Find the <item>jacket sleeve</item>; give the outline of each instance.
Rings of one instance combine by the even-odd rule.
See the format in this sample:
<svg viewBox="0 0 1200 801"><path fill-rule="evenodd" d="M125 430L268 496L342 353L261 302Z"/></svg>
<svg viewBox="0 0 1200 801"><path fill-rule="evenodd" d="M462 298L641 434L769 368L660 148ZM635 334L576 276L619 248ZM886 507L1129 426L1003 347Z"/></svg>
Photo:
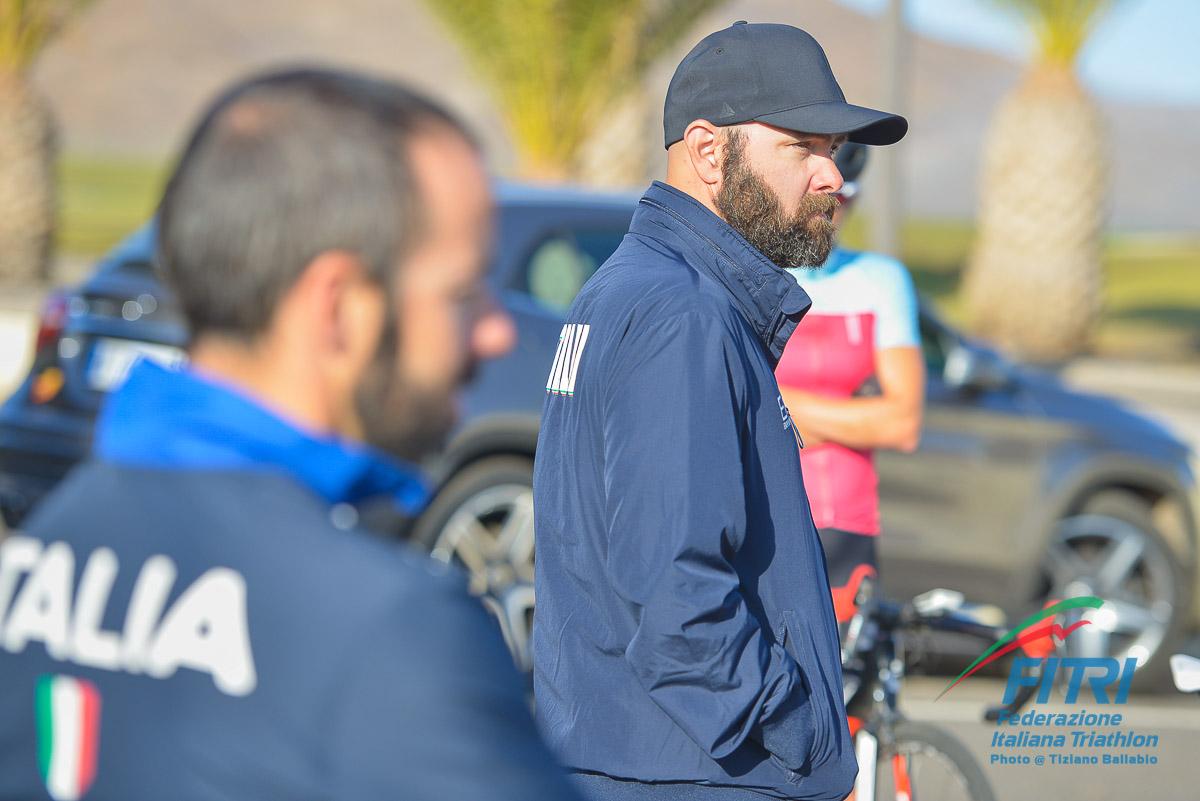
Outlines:
<svg viewBox="0 0 1200 801"><path fill-rule="evenodd" d="M362 650L345 656L348 667L330 718L327 740L334 752L330 797L366 801L397 798L438 800L457 799L580 801L538 734L524 692L525 682L519 677L497 625L457 577L436 576L417 591L400 589L374 617L374 622L355 639Z"/></svg>
<svg viewBox="0 0 1200 801"><path fill-rule="evenodd" d="M746 535L742 434L751 424L744 406L745 367L728 324L715 317L687 311L622 342L616 352L604 417L604 470L608 527L607 571L614 588L634 610L639 624L625 656L647 693L666 714L715 760L731 754L748 738L758 740L786 769L801 770L808 762L813 740L813 714L798 664L765 632L747 608L732 560Z"/></svg>

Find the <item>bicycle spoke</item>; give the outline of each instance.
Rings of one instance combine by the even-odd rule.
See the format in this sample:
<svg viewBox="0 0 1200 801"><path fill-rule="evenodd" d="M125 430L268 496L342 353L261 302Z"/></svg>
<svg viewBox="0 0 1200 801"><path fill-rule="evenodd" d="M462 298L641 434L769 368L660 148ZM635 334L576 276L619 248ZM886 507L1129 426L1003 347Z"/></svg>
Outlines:
<svg viewBox="0 0 1200 801"><path fill-rule="evenodd" d="M875 798L891 801L914 801L926 799L974 801L977 797L987 799L993 797L985 788L978 797L959 763L963 756L953 757L934 743L916 740L898 742L890 754L879 763L879 780ZM978 766L971 765L968 769L978 773Z"/></svg>

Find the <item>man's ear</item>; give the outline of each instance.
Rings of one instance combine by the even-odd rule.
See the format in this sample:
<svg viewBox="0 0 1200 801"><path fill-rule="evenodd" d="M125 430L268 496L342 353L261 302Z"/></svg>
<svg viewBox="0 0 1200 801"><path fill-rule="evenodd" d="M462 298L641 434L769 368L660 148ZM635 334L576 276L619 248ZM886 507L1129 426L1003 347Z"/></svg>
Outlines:
<svg viewBox="0 0 1200 801"><path fill-rule="evenodd" d="M362 352L372 352L374 330L383 313L382 290L370 280L365 268L355 254L344 251L328 251L320 254L309 263L290 293L297 323L307 328L309 346L326 354L348 355L356 362Z"/></svg>
<svg viewBox="0 0 1200 801"><path fill-rule="evenodd" d="M692 122L685 131L683 142L693 169L702 182L709 185L717 184L721 177L721 165L723 141L718 128L706 120L699 119Z"/></svg>

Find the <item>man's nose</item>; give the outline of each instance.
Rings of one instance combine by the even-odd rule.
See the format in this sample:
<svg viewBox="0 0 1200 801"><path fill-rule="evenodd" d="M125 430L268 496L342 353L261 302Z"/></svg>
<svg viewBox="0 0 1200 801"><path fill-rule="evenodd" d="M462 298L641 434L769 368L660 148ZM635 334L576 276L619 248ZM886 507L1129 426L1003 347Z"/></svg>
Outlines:
<svg viewBox="0 0 1200 801"><path fill-rule="evenodd" d="M516 344L517 334L513 320L508 314L494 299L490 299L486 307L477 319L471 335L471 349L474 356L480 360L499 358L510 352Z"/></svg>
<svg viewBox="0 0 1200 801"><path fill-rule="evenodd" d="M821 157L822 163L813 174L809 188L810 193L832 194L840 190L844 182L841 174L832 157Z"/></svg>

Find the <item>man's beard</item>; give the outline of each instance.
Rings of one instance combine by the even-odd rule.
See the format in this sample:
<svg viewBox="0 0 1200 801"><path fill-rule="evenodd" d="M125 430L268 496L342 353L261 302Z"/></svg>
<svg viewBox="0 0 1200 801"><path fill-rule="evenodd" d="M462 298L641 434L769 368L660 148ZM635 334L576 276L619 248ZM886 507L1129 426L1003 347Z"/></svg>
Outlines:
<svg viewBox="0 0 1200 801"><path fill-rule="evenodd" d="M716 207L728 224L741 234L750 244L780 268L805 267L819 267L824 263L832 248L836 230L831 218L837 202L831 195L806 193L794 215L786 215L779 197L751 168L745 159L744 136L734 131L729 140L722 169L722 186L715 199Z"/></svg>
<svg viewBox="0 0 1200 801"><path fill-rule="evenodd" d="M440 450L458 418L454 398L457 388L470 379L474 371L473 365L468 365L449 389L437 391L418 386L406 378L397 366L399 343L399 325L393 314L389 314L375 357L355 395L356 408L363 427L364 438L369 445L402 460L416 463Z"/></svg>

